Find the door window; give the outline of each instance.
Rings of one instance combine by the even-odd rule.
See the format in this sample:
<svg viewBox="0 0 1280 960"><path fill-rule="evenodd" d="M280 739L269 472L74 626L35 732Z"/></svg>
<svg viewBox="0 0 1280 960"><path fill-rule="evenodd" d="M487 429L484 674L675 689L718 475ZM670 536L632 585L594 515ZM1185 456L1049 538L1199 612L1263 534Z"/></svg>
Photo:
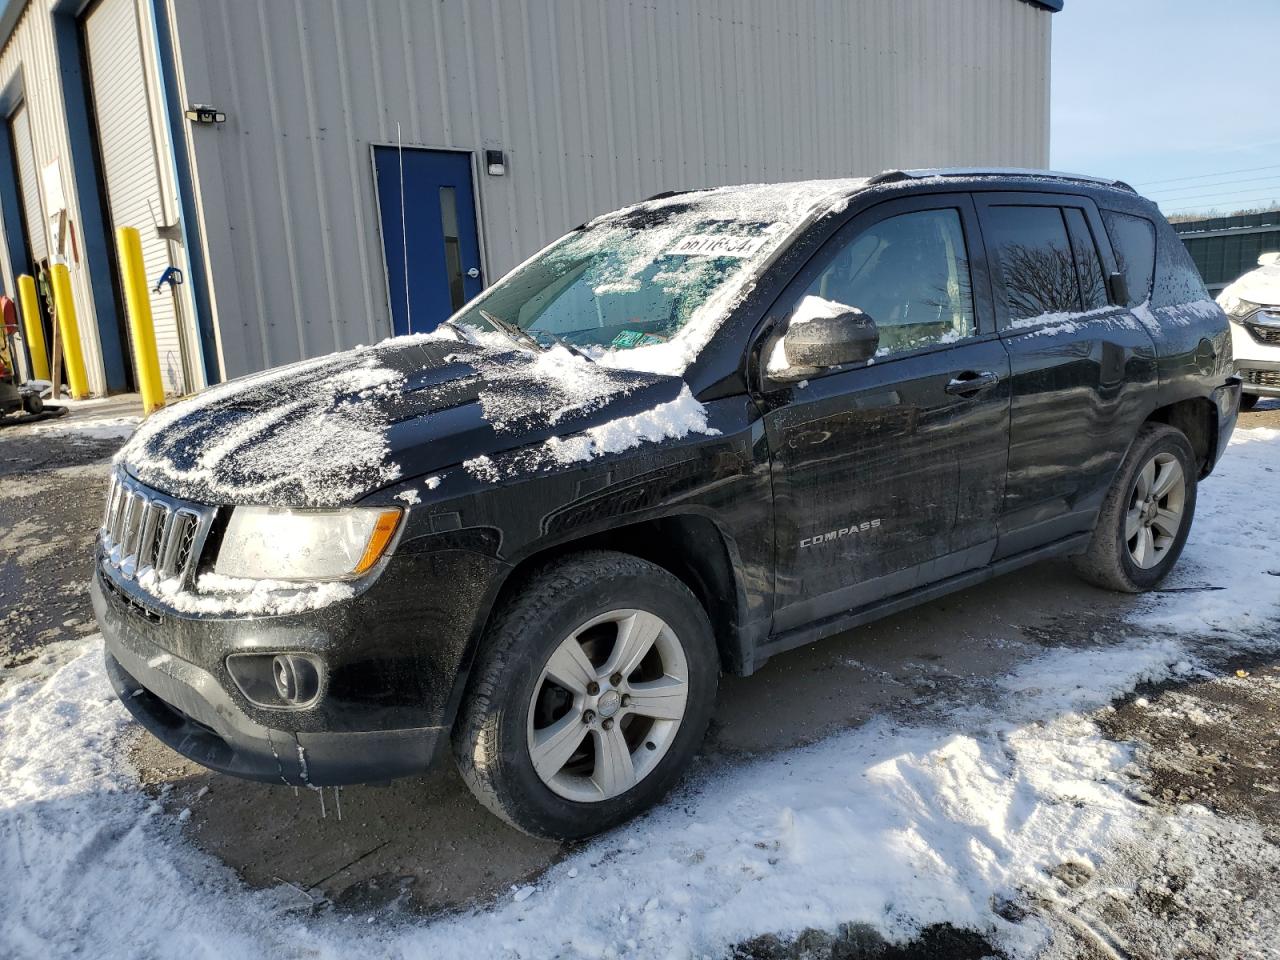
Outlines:
<svg viewBox="0 0 1280 960"><path fill-rule="evenodd" d="M1049 206L993 206L988 209L984 222L984 232L1002 278L1009 320L1017 327L1047 315L1081 311L1081 292L1074 255L1061 208Z"/></svg>
<svg viewBox="0 0 1280 960"><path fill-rule="evenodd" d="M814 296L846 306L859 308L874 320L880 332L880 354L900 353L960 340L975 334L974 307L967 250L959 211L951 208L904 213L878 222L846 242L800 297Z"/></svg>
<svg viewBox="0 0 1280 960"><path fill-rule="evenodd" d="M1101 261L1096 245L1083 212L1077 208L1065 208L1064 212L1070 229L1071 240L1078 277L1081 287L1083 309L1087 311L1099 309L1108 306L1109 300L1103 276Z"/></svg>

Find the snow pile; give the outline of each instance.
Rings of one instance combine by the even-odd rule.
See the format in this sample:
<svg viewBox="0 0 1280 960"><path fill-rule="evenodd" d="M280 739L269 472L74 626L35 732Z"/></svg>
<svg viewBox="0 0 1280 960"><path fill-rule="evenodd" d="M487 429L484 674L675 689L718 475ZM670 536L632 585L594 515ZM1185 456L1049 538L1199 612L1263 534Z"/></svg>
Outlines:
<svg viewBox="0 0 1280 960"><path fill-rule="evenodd" d="M722 955L728 945L761 933L865 921L891 939L907 938L929 923L952 923L982 931L1013 957L1031 957L1042 945L1047 929L1033 918L1011 923L1007 902L1054 899L1047 871L1065 862L1104 864L1112 850L1143 841L1155 826L1181 825L1186 843L1212 844L1201 810L1166 811L1129 799L1130 747L1106 740L1085 715L1142 681L1189 674L1201 629L1234 646L1274 643L1280 600L1265 547L1280 540L1280 515L1255 510L1258 476L1280 468L1280 431L1238 431L1230 453L1201 491L1197 523L1171 587L1222 587L1214 592L1170 592L1153 599L1140 622L1149 632L1118 645L1057 648L1025 663L998 682L998 695L978 704L934 704L946 714L932 726L878 719L849 732L706 778L651 815L573 851L545 874L484 909L430 920L352 924L344 915L295 913L298 897L284 888L253 892L182 839L177 821L146 800L117 751L127 722L101 674L98 641L49 653L48 662L22 668L0 688L0 871L0 953L17 956L67 955L91 948L104 957L144 955L309 956L494 957L650 957ZM1257 549L1240 540L1245 525Z"/></svg>
<svg viewBox="0 0 1280 960"><path fill-rule="evenodd" d="M56 420L39 421L23 427L22 434L54 434L68 437L95 440L122 440L131 437L138 427L141 418L136 416L77 417L70 415Z"/></svg>
<svg viewBox="0 0 1280 960"><path fill-rule="evenodd" d="M658 442L668 439L680 439L691 433L718 435L720 431L708 427L705 407L694 398L688 386L684 385L677 398L637 414L620 418L589 429L583 433L566 439L554 438L547 441L546 450L557 463L566 464L610 453L619 453L637 446L644 442Z"/></svg>
<svg viewBox="0 0 1280 960"><path fill-rule="evenodd" d="M333 581L302 583L268 579L250 579L229 577L213 573L204 573L197 579L195 591L187 590L178 578L157 579L153 570L149 569L138 577L139 586L178 612L198 615L245 616L272 616L297 614L355 596L355 591L351 584Z"/></svg>

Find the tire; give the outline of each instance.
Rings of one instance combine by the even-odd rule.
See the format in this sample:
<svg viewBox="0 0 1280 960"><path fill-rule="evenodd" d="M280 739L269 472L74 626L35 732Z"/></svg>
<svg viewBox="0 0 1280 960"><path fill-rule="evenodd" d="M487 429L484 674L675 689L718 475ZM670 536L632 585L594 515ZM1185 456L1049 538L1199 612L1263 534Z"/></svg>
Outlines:
<svg viewBox="0 0 1280 960"><path fill-rule="evenodd" d="M44 404L42 398L36 394L28 394L23 399L23 409L30 415L36 415L41 414L44 410Z"/></svg>
<svg viewBox="0 0 1280 960"><path fill-rule="evenodd" d="M668 571L631 555L593 550L554 561L536 571L495 615L474 664L453 738L454 755L463 778L483 805L513 826L536 837L577 841L610 829L654 805L677 782L703 740L713 710L719 678L719 660L709 617L689 589ZM620 657L626 660L626 677L616 669ZM636 662L634 653L643 648L648 651Z"/></svg>
<svg viewBox="0 0 1280 960"><path fill-rule="evenodd" d="M1168 575L1183 549L1195 512L1198 464L1188 439L1178 429L1162 424L1148 423L1143 426L1123 461L1103 503L1090 544L1084 554L1073 559L1076 571L1084 580L1113 591L1136 593L1153 589ZM1164 490L1166 468L1176 464L1181 474ZM1140 488L1145 483L1148 493Z"/></svg>
<svg viewBox="0 0 1280 960"><path fill-rule="evenodd" d="M1254 409L1260 398L1258 394L1245 393L1241 394L1239 410L1242 412L1248 412Z"/></svg>

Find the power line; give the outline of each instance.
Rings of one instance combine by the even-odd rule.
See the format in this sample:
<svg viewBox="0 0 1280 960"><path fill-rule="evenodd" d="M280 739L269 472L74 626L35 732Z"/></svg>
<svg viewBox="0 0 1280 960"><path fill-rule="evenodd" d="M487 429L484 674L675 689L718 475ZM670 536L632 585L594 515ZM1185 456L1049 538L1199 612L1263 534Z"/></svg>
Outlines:
<svg viewBox="0 0 1280 960"><path fill-rule="evenodd" d="M1244 178L1240 179L1170 188L1146 192L1148 196L1154 196L1172 193L1178 193L1189 190L1214 189L1221 187L1242 184L1270 183L1280 179L1280 174L1261 178Z"/></svg>
<svg viewBox="0 0 1280 960"><path fill-rule="evenodd" d="M1280 192L1270 195L1233 201L1229 206L1238 210L1257 205L1263 205L1273 208L1280 208ZM1206 212L1227 205L1221 204L1208 204L1202 202L1173 208L1163 211L1167 214L1177 214L1189 211Z"/></svg>
<svg viewBox="0 0 1280 960"><path fill-rule="evenodd" d="M1246 194L1257 194L1264 188L1250 188L1241 190L1224 192L1220 191L1215 191L1202 194L1183 197L1168 198L1163 202L1170 203L1178 203L1184 201L1224 197L1229 197L1238 196ZM1275 185L1275 191L1276 195L1280 195L1280 185Z"/></svg>
<svg viewBox="0 0 1280 960"><path fill-rule="evenodd" d="M1227 176L1242 173L1256 172L1265 170L1280 169L1280 165L1267 166L1215 172L1206 174L1149 181L1133 184L1135 186L1142 187L1153 186L1168 183L1183 182L1189 180L1207 179L1220 176Z"/></svg>

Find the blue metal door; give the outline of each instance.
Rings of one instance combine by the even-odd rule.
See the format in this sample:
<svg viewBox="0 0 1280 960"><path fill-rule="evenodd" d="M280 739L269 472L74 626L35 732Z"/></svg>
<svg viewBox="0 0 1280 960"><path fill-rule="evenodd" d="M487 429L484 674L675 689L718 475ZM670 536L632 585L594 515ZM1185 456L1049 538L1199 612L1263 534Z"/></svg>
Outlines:
<svg viewBox="0 0 1280 960"><path fill-rule="evenodd" d="M470 156L466 153L388 146L374 146L374 164L394 334L427 333L480 292L484 284L481 274Z"/></svg>

